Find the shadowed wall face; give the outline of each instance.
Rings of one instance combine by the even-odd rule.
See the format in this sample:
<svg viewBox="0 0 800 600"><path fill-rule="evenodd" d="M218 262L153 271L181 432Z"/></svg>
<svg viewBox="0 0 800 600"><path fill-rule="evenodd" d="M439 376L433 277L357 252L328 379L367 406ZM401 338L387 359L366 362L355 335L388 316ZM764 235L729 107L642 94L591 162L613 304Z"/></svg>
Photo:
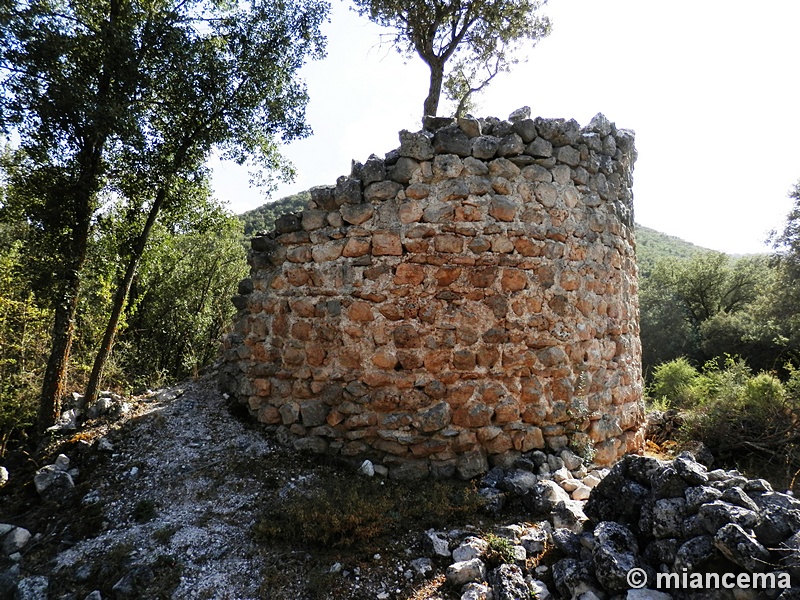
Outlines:
<svg viewBox="0 0 800 600"><path fill-rule="evenodd" d="M494 464L506 465L533 449L570 447L604 465L642 446L643 407L631 176L636 155L632 132L618 129L600 114L586 127L560 119L531 119L523 109L508 119L430 119L421 133L400 132L400 147L381 159L373 156L333 186L314 188L308 210L279 218L274 232L251 239L251 277L241 282L234 302L239 310L232 332L225 338L220 386L297 449L373 459L398 478L474 476Z"/></svg>

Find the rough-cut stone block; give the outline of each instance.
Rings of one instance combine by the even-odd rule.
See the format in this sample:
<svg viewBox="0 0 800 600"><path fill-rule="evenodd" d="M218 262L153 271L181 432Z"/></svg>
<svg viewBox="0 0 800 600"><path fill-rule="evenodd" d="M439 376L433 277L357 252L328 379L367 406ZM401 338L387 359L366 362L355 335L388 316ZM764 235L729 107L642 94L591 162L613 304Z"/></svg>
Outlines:
<svg viewBox="0 0 800 600"><path fill-rule="evenodd" d="M447 202L460 199L467 198L470 193L469 184L465 181L461 179L450 179L437 184L437 191L442 201Z"/></svg>
<svg viewBox="0 0 800 600"><path fill-rule="evenodd" d="M451 419L452 413L450 406L447 402L440 402L428 408L418 411L415 417L415 425L422 433L431 433L442 429L449 425Z"/></svg>
<svg viewBox="0 0 800 600"><path fill-rule="evenodd" d="M472 351L465 349L453 351L453 368L457 370L472 371L476 365L476 359L475 355Z"/></svg>
<svg viewBox="0 0 800 600"><path fill-rule="evenodd" d="M317 206L317 208L328 211L335 210L337 207L334 194L335 186L318 186L310 189L311 199L312 203Z"/></svg>
<svg viewBox="0 0 800 600"><path fill-rule="evenodd" d="M303 211L301 219L302 228L306 231L317 230L327 225L327 211L319 210L312 210L308 209Z"/></svg>
<svg viewBox="0 0 800 600"><path fill-rule="evenodd" d="M510 222L515 220L518 205L514 200L505 196L497 196L490 202L489 214L500 221Z"/></svg>
<svg viewBox="0 0 800 600"><path fill-rule="evenodd" d="M487 239L483 237L476 237L468 242L468 247L473 253L479 254L485 252L491 248L491 242Z"/></svg>
<svg viewBox="0 0 800 600"><path fill-rule="evenodd" d="M474 270L469 273L469 281L471 286L478 288L486 288L491 286L494 282L497 276L497 268L493 267L486 267Z"/></svg>
<svg viewBox="0 0 800 600"><path fill-rule="evenodd" d="M319 263L333 261L340 257L346 244L346 240L335 240L312 247L311 254L314 262Z"/></svg>
<svg viewBox="0 0 800 600"><path fill-rule="evenodd" d="M261 423L269 425L277 424L282 422L281 416L276 407L268 405L262 405L257 412L257 420Z"/></svg>
<svg viewBox="0 0 800 600"><path fill-rule="evenodd" d="M517 133L512 133L502 138L497 149L497 156L502 157L520 155L525 149L525 145L521 137Z"/></svg>
<svg viewBox="0 0 800 600"><path fill-rule="evenodd" d="M421 344L420 336L415 327L408 325L400 325L393 330L393 336L394 344L399 348L418 348Z"/></svg>
<svg viewBox="0 0 800 600"><path fill-rule="evenodd" d="M358 204L354 205L346 205L341 207L340 212L342 219L346 222L355 225L361 225L371 218L374 213L374 207L370 204Z"/></svg>
<svg viewBox="0 0 800 600"><path fill-rule="evenodd" d="M354 321L367 322L374 320L371 303L358 301L351 304L347 310L347 314L350 319Z"/></svg>
<svg viewBox="0 0 800 600"><path fill-rule="evenodd" d="M394 165L389 169L388 174L389 179L401 184L408 184L414 174L419 168L419 163L418 161L408 157L400 157L395 165Z"/></svg>
<svg viewBox="0 0 800 600"><path fill-rule="evenodd" d="M463 251L464 241L463 237L455 235L440 235L434 239L435 250L438 252L449 253L460 253Z"/></svg>
<svg viewBox="0 0 800 600"><path fill-rule="evenodd" d="M580 152L576 149L570 146L564 146L559 148L557 154L557 159L561 162L574 167L578 166L580 163Z"/></svg>
<svg viewBox="0 0 800 600"><path fill-rule="evenodd" d="M500 353L496 348L488 347L484 347L479 349L476 355L477 363L479 367L490 368L494 366L500 359Z"/></svg>
<svg viewBox="0 0 800 600"><path fill-rule="evenodd" d="M401 204L398 210L398 218L402 224L408 224L420 221L423 215L423 210L420 204L415 201L412 201Z"/></svg>
<svg viewBox="0 0 800 600"><path fill-rule="evenodd" d="M481 402L471 402L458 408L453 414L452 420L454 424L462 427L473 428L483 427L490 425L494 409Z"/></svg>
<svg viewBox="0 0 800 600"><path fill-rule="evenodd" d="M519 405L516 401L510 398L508 398L498 403L495 407L494 422L500 424L509 423L519 421L520 415Z"/></svg>
<svg viewBox="0 0 800 600"><path fill-rule="evenodd" d="M532 142L537 135L535 124L533 120L529 118L513 121L513 129L521 138L525 144Z"/></svg>
<svg viewBox="0 0 800 600"><path fill-rule="evenodd" d="M362 202L361 183L358 179L343 176L338 178L336 186L334 190L334 198L336 206L341 206L347 204L358 204Z"/></svg>
<svg viewBox="0 0 800 600"><path fill-rule="evenodd" d="M364 191L364 198L366 202L379 202L394 199L398 193L402 188L402 184L392 181L380 181L369 184Z"/></svg>
<svg viewBox="0 0 800 600"><path fill-rule="evenodd" d="M307 402L303 402L300 407L300 413L303 426L308 427L313 427L325 424L327 415L330 411L330 407L323 402L319 401L309 401Z"/></svg>
<svg viewBox="0 0 800 600"><path fill-rule="evenodd" d="M456 472L461 479L467 480L471 479L488 471L488 461L484 452L480 449L475 449L462 453L456 460Z"/></svg>
<svg viewBox="0 0 800 600"><path fill-rule="evenodd" d="M404 130L399 133L400 141L400 145L399 152L401 157L408 157L420 161L431 160L435 154L429 135L422 133L412 133Z"/></svg>
<svg viewBox="0 0 800 600"><path fill-rule="evenodd" d="M500 145L500 139L496 137L487 135L473 138L471 141L472 149L472 156L477 159L481 159L485 160L494 158Z"/></svg>
<svg viewBox="0 0 800 600"><path fill-rule="evenodd" d="M543 182L537 184L535 187L535 192L536 198L545 208L551 208L555 206L558 198L558 194L557 190L553 184Z"/></svg>
<svg viewBox="0 0 800 600"><path fill-rule="evenodd" d="M463 164L460 158L454 154L438 154L433 161L433 171L434 177L441 179L450 179L458 177L461 173L463 169Z"/></svg>
<svg viewBox="0 0 800 600"><path fill-rule="evenodd" d="M438 154L452 154L464 157L469 156L472 148L469 137L456 125L454 124L438 130L434 135L433 144L434 151Z"/></svg>
<svg viewBox="0 0 800 600"><path fill-rule="evenodd" d="M406 197L413 200L421 200L428 197L430 195L431 189L430 185L422 183L414 183L406 188L405 191Z"/></svg>
<svg viewBox="0 0 800 600"><path fill-rule="evenodd" d="M397 285L419 285L425 280L425 270L423 266L418 264L402 263L397 268L395 272L394 283Z"/></svg>
<svg viewBox="0 0 800 600"><path fill-rule="evenodd" d="M540 137L537 137L529 143L525 150L525 153L536 158L550 158L553 154L553 147L552 143Z"/></svg>
<svg viewBox="0 0 800 600"><path fill-rule="evenodd" d="M372 252L373 256L402 256L403 250L400 235L395 233L374 233L372 240Z"/></svg>
<svg viewBox="0 0 800 600"><path fill-rule="evenodd" d="M371 241L369 238L354 238L356 237L347 239L346 243L342 251L342 256L353 258L363 256L370 253Z"/></svg>

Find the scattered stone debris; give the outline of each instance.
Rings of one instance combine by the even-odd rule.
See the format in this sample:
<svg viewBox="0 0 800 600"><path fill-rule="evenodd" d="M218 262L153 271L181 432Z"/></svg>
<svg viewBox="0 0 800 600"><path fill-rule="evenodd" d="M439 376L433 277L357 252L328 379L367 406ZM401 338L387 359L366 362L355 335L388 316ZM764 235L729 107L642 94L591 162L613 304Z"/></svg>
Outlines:
<svg viewBox="0 0 800 600"><path fill-rule="evenodd" d="M66 455L60 454L57 458L54 464L43 467L37 471L33 479L34 484L37 492L43 499L59 502L65 500L72 492L75 486L72 475L69 468L70 460Z"/></svg>
<svg viewBox="0 0 800 600"><path fill-rule="evenodd" d="M669 461L628 455L610 469L595 468L566 447L553 452L531 451L504 465L496 465L474 481L492 519L455 530L437 529L413 532L372 556L368 564L334 560L321 568L341 598L408 598L415 589L431 585L427 598L500 600L520 598L602 600L679 600L695 597L679 590L629 589L629 570L641 569L651 583L659 573L703 572L710 570L781 575L800 585L800 500L773 490L767 481L747 478L735 471L709 470L687 453ZM293 467L286 449L269 441L262 431L233 419L209 378L186 386L183 394L170 400L134 400L124 429L100 429L92 440L82 434L74 457L62 452L35 474L39 482L54 480L40 491L41 502L59 506L46 494L58 492L71 497L73 515L61 515L67 523L97 515L96 529L79 539L47 537L14 520L0 526L0 598L71 599L146 598L168 590L171 598L261 598L264 571L274 562L293 575L270 592L277 598L305 598L312 561L310 554L272 554L254 541L251 531L268 478ZM282 480L287 488L312 491L320 477L300 469ZM352 462L352 476L386 477L386 472L362 462ZM762 597L720 592L707 598L737 600ZM770 598L792 599L791 591Z"/></svg>

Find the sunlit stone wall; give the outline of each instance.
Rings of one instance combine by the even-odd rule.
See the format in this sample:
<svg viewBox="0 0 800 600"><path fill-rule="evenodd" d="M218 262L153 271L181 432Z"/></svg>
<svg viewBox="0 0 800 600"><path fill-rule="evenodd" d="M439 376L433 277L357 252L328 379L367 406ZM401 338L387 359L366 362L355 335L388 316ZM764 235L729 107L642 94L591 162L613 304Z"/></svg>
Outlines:
<svg viewBox="0 0 800 600"><path fill-rule="evenodd" d="M239 310L232 332L225 338L221 388L298 449L374 460L398 478L474 476L494 464L507 465L532 449L571 447L604 465L642 446L643 412L636 269L631 184L635 152L633 135L598 115L583 129L574 120L531 118L524 108L507 119L428 119L423 132L400 132L400 148L358 164L334 186L313 188L311 205L300 214L281 216L274 231L251 239L251 277L241 282L234 303Z"/></svg>

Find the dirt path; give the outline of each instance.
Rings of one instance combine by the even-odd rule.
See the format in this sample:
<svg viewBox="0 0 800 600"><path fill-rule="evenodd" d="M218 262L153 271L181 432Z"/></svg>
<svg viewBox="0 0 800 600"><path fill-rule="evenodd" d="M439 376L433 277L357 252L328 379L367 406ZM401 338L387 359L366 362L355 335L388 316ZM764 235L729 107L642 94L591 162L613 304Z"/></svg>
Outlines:
<svg viewBox="0 0 800 600"><path fill-rule="evenodd" d="M89 498L99 498L107 528L95 537L80 542L55 557L55 572L65 579L103 579L103 573L90 573L92 566L107 563L109 553L126 564L133 594L151 575L135 566L156 563L168 568L171 562L180 563L180 580L172 598L258 598L263 561L250 536L264 484L256 466L272 454L274 450L263 434L233 418L209 377L135 405L133 417L107 438L114 444L110 460L97 472L85 473L82 488L90 487Z"/></svg>

